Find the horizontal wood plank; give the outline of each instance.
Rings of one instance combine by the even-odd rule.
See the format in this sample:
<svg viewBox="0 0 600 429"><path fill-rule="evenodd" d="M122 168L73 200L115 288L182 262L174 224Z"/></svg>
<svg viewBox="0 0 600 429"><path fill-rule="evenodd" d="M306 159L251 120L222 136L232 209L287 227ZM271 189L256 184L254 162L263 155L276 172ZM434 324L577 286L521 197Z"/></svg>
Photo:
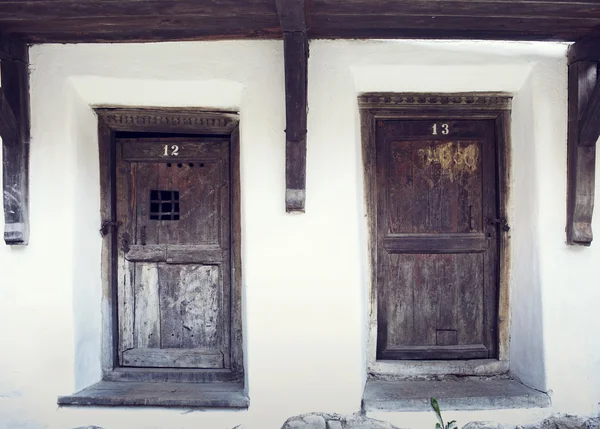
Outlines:
<svg viewBox="0 0 600 429"><path fill-rule="evenodd" d="M171 349L137 348L122 352L122 358L123 366L148 367L196 368L209 368L216 369L224 367L223 354L220 352L212 350L186 349Z"/></svg>
<svg viewBox="0 0 600 429"><path fill-rule="evenodd" d="M428 254L480 253L485 252L489 246L488 240L483 233L474 233L472 234L393 234L384 238L383 246L386 251L391 254L401 253Z"/></svg>
<svg viewBox="0 0 600 429"><path fill-rule="evenodd" d="M171 245L167 247L167 263L178 264L214 264L222 262L224 259L223 249L217 246L182 245L175 246Z"/></svg>
<svg viewBox="0 0 600 429"><path fill-rule="evenodd" d="M200 141L194 138L184 139L176 138L178 139L155 139L151 141L139 139L119 139L123 144L123 158L127 161L143 161L151 159L160 159L166 162L176 164L180 161L198 160L221 159L228 153L229 145L229 138L215 139L203 139Z"/></svg>
<svg viewBox="0 0 600 429"><path fill-rule="evenodd" d="M412 346L388 348L381 352L380 359L479 359L488 357L488 349L482 344L476 344L472 345L430 346Z"/></svg>
<svg viewBox="0 0 600 429"><path fill-rule="evenodd" d="M119 109L108 107L98 107L94 111L110 129L117 131L146 132L161 132L228 135L236 128L239 122L239 116L233 112L207 112L200 109L187 109L167 108Z"/></svg>
<svg viewBox="0 0 600 429"><path fill-rule="evenodd" d="M369 29L379 32L397 30L406 31L410 30L451 31L460 31L465 30L487 32L509 32L520 35L545 33L571 37L582 30L592 31L597 25L598 20L585 21L578 18L565 18L541 19L534 17L491 17L487 16L483 19L475 19L471 16L437 17L431 14L417 15L388 15L373 14L369 15L342 15L316 16L312 17L310 29L311 33L336 35L339 30L355 30L359 33L368 34Z"/></svg>
<svg viewBox="0 0 600 429"><path fill-rule="evenodd" d="M185 245L131 245L125 257L129 262L164 262L172 264L218 264L224 260L223 249L217 246Z"/></svg>
<svg viewBox="0 0 600 429"><path fill-rule="evenodd" d="M125 257L128 261L133 262L166 262L166 245L131 245L129 250L126 254Z"/></svg>
<svg viewBox="0 0 600 429"><path fill-rule="evenodd" d="M575 18L597 20L600 16L600 3L593 1L575 2L557 1L496 1L420 0L348 0L342 2L338 0L312 0L311 5L311 14L315 16L350 15L365 16L374 15L409 16L425 16L446 17L459 16L509 18L520 18L527 17L539 19L552 19Z"/></svg>
<svg viewBox="0 0 600 429"><path fill-rule="evenodd" d="M281 38L284 32L307 31L311 38L464 38L518 40L562 40L575 41L593 32L600 17L600 3L589 1L562 1L540 0L514 1L500 0L472 1L450 0L319 0L308 2L293 0L204 1L184 0L122 0L85 1L81 0L29 0L0 2L0 28L31 43L123 42L146 41Z"/></svg>
<svg viewBox="0 0 600 429"><path fill-rule="evenodd" d="M96 18L155 16L176 16L235 17L258 15L270 15L277 19L275 5L272 0L205 0L201 1L193 0L164 1L158 0L130 1L109 0L95 1L65 0L47 0L39 1L20 0L16 1L0 1L0 16L7 21L33 21L69 18Z"/></svg>

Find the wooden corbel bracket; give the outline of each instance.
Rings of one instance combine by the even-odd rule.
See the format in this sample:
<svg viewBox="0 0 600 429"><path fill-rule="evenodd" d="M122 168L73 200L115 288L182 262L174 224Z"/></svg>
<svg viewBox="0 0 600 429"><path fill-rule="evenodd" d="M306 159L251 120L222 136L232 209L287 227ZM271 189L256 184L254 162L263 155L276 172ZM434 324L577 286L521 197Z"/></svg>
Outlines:
<svg viewBox="0 0 600 429"><path fill-rule="evenodd" d="M28 193L28 172L30 129L29 90L28 61L28 46L23 42L7 35L0 35L0 57L1 79L0 102L0 136L2 140L3 174L4 230L4 239L7 245L27 245L29 238Z"/></svg>
<svg viewBox="0 0 600 429"><path fill-rule="evenodd" d="M284 54L286 105L286 212L304 212L306 195L306 164L307 104L307 84L308 46L305 5L304 0L277 0L277 7L284 39Z"/></svg>

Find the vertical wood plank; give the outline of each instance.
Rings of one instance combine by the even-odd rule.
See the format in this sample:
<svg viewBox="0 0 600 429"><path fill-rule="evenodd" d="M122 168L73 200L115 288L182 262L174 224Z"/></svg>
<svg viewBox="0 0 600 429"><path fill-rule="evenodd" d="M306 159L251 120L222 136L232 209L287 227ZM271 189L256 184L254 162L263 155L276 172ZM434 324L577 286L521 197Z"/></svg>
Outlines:
<svg viewBox="0 0 600 429"><path fill-rule="evenodd" d="M134 289L135 275L135 264L126 260L123 250L123 238L125 233L134 238L134 229L135 219L134 215L135 201L135 168L123 160L119 149L111 151L116 156L115 187L115 201L112 214L104 219L110 221L117 220L121 225L117 228L112 228L111 235L115 246L113 251L116 256L117 295L119 338L119 362L123 364L123 352L135 347L134 325L135 321L135 293Z"/></svg>
<svg viewBox="0 0 600 429"><path fill-rule="evenodd" d="M119 326L117 322L119 309L118 286L117 239L118 231L113 228L110 234L104 236L102 242L101 266L103 301L102 310L102 368L104 373L109 372L119 364L120 349ZM116 153L112 130L102 120L98 119L98 135L100 182L100 209L101 221L118 219L115 201L116 195L115 176Z"/></svg>
<svg viewBox="0 0 600 429"><path fill-rule="evenodd" d="M182 271L180 285L182 291L181 295L186 297L181 308L181 322L183 327L182 348L195 348L216 349L221 350L221 339L223 335L222 322L223 318L220 270L218 266L190 267Z"/></svg>
<svg viewBox="0 0 600 429"><path fill-rule="evenodd" d="M385 257L389 258L387 285L394 285L387 291L384 305L386 306L390 321L387 325L387 343L395 345L409 345L414 344L414 337L415 329L414 325L415 317L415 311L421 311L415 308L415 295L414 291L416 272L416 259L422 255L386 255Z"/></svg>
<svg viewBox="0 0 600 429"><path fill-rule="evenodd" d="M136 348L160 348L161 342L161 331L160 290L159 269L157 263L141 263L139 262L135 264L135 281L130 283L135 284L134 289L135 296L133 297L135 305L134 320Z"/></svg>
<svg viewBox="0 0 600 429"><path fill-rule="evenodd" d="M598 74L597 69L597 62L581 61L569 65L568 72L568 164L567 209L567 244L589 246L593 239L592 224L591 226L594 205L595 189L595 172L596 146L583 146L579 144L581 120L597 81Z"/></svg>
<svg viewBox="0 0 600 429"><path fill-rule="evenodd" d="M388 254L383 248L383 241L389 231L388 222L388 189L386 185L388 174L388 162L389 144L385 137L383 130L385 122L377 119L374 123L373 135L375 157L374 172L374 195L376 204L375 229L376 248L375 252L377 256L375 265L377 296L377 356L388 347L388 327L388 311L387 302L389 298L389 289L386 282L389 278L390 262Z"/></svg>
<svg viewBox="0 0 600 429"><path fill-rule="evenodd" d="M508 119L505 113L494 121L485 121L486 138L481 148L481 167L483 171L483 210L478 219L483 225L483 230L486 234L489 245L488 249L483 255L483 261L484 271L476 274L483 282L482 307L482 312L479 316L482 324L481 337L475 335L474 340L481 340L488 350L489 358L497 358L499 339L498 332L500 261L500 246L506 232L498 225L484 224L482 218L495 219L506 219L506 214L503 210L504 204L500 203L504 195L500 193L500 188L504 189L501 181L500 170L503 157L500 153L498 147L503 145L508 137Z"/></svg>
<svg viewBox="0 0 600 429"><path fill-rule="evenodd" d="M231 274L231 305L230 312L231 316L230 329L231 357L230 368L242 379L244 375L243 349L242 304L243 295L242 286L242 261L241 200L240 139L239 125L231 133L230 144L230 152L229 175L230 183L229 204L231 216L230 247L231 266L229 270ZM222 275L226 275L225 270Z"/></svg>
<svg viewBox="0 0 600 429"><path fill-rule="evenodd" d="M28 210L29 201L28 182L30 127L28 55L26 45L23 43L24 60L1 60L1 85L8 104L17 123L18 135L13 138L3 138L3 192L5 227L4 232L4 239L7 245L27 245L29 238L29 219Z"/></svg>
<svg viewBox="0 0 600 429"><path fill-rule="evenodd" d="M308 40L306 32L284 32L284 55L286 98L286 212L304 212L305 208L306 189L306 144L307 122L307 77L308 55Z"/></svg>
<svg viewBox="0 0 600 429"><path fill-rule="evenodd" d="M439 270L439 259L435 256L447 256L445 255L418 255L415 259L415 274L412 280L412 285L414 292L414 337L418 345L436 345L436 322L439 303L439 295L438 291L439 287L437 275Z"/></svg>
<svg viewBox="0 0 600 429"><path fill-rule="evenodd" d="M221 307L220 275L218 266L181 265L158 264L158 275L160 284L161 348L191 348L218 349L220 345L221 326L219 326Z"/></svg>

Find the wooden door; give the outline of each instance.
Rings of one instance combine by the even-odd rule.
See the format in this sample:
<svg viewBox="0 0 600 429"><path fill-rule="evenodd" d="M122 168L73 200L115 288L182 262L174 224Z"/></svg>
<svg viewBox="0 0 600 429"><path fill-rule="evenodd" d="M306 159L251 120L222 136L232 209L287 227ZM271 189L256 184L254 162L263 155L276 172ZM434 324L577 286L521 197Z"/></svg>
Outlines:
<svg viewBox="0 0 600 429"><path fill-rule="evenodd" d="M378 340L377 359L470 359L495 357L497 352L498 229L497 223L495 126L493 120L450 120L441 118L429 120L378 120L376 129L377 263Z"/></svg>
<svg viewBox="0 0 600 429"><path fill-rule="evenodd" d="M117 217L120 222L117 265L118 282L119 362L121 366L136 367L221 368L230 367L230 211L229 138L167 138L117 139L117 203Z"/></svg>

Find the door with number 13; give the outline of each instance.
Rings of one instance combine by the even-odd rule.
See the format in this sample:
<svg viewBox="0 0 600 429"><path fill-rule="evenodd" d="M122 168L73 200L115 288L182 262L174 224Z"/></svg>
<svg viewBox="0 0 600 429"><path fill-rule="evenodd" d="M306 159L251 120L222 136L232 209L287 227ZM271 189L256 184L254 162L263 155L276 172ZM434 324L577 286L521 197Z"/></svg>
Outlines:
<svg viewBox="0 0 600 429"><path fill-rule="evenodd" d="M498 307L498 227L493 221L498 217L495 124L493 120L410 120L382 119L377 121L376 135L377 244L378 359L471 359L496 357L498 348L497 323Z"/></svg>

